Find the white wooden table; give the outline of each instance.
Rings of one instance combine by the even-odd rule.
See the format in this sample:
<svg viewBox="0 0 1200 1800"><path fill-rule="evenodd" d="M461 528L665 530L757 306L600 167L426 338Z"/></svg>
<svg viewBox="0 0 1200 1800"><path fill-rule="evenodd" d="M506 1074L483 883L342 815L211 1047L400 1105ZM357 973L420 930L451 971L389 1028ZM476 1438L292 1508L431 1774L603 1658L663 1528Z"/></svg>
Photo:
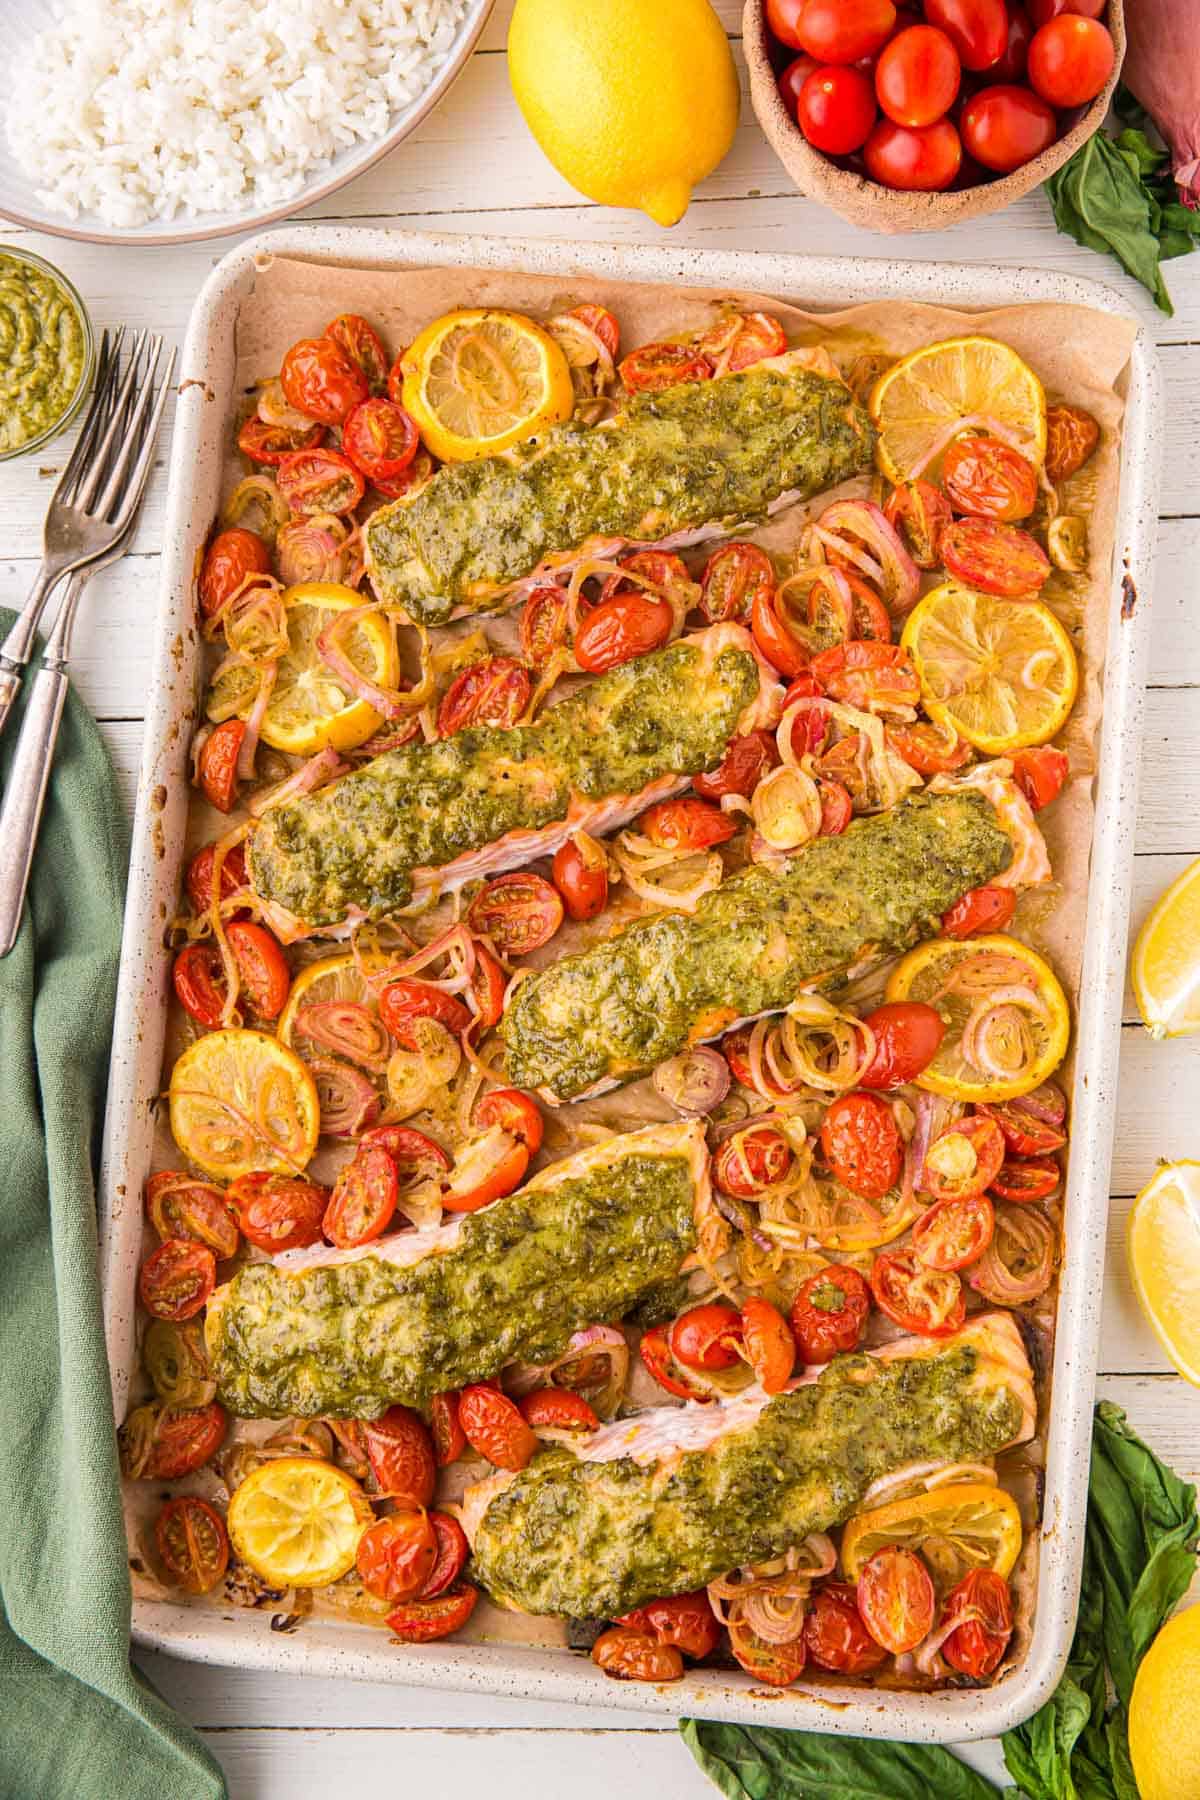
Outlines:
<svg viewBox="0 0 1200 1800"><path fill-rule="evenodd" d="M385 1791L521 1800L562 1792L577 1800L689 1800L714 1793L674 1734L634 1715L216 1670L146 1654L146 1673L202 1732L227 1771L235 1800L308 1800ZM913 257L1055 268L1111 282L1135 299L1160 345L1169 413L1135 876L1135 925L1156 895L1200 849L1200 255L1167 266L1177 314L1165 319L1118 269L1056 233L1046 200L1036 193L1006 212L941 235L911 237L902 248ZM586 205L550 168L525 129L509 91L503 46L512 0L499 0L480 48L447 100L402 149L308 216L344 222L546 238L647 242L660 234L644 216ZM1200 1156L1200 1038L1154 1045L1140 1027L1128 998L1114 1169L1100 1391L1127 1409L1134 1424L1181 1473L1200 1478L1200 1396L1173 1374L1133 1303L1123 1252L1124 1216L1159 1157ZM156 472L131 554L89 590L72 667L80 690L101 723L131 802L138 764L162 521L165 456ZM799 198L762 137L746 101L735 147L666 242L706 247L881 255L891 246ZM98 325L122 318L181 339L193 296L225 244L115 252L3 229L0 235L50 256L77 282ZM32 576L46 503L63 458L54 447L0 469L0 602L18 605ZM740 0L716 0L739 59ZM970 1760L998 1777L999 1753L990 1745L973 1749Z"/></svg>

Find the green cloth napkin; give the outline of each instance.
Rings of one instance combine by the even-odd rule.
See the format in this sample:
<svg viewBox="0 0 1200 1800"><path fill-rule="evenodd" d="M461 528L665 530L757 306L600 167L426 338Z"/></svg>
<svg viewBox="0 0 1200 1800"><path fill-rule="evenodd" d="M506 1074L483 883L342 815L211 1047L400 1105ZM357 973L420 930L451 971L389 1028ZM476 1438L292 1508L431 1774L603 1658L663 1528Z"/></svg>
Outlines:
<svg viewBox="0 0 1200 1800"><path fill-rule="evenodd" d="M131 1597L97 1272L94 1167L98 1157L115 993L127 845L113 773L95 724L73 695L67 704L22 930L14 951L0 961L0 1798L12 1800L218 1800L227 1793L220 1771L201 1742L129 1664ZM17 731L14 718L0 743L0 779L6 773ZM12 618L0 610L0 636Z"/></svg>

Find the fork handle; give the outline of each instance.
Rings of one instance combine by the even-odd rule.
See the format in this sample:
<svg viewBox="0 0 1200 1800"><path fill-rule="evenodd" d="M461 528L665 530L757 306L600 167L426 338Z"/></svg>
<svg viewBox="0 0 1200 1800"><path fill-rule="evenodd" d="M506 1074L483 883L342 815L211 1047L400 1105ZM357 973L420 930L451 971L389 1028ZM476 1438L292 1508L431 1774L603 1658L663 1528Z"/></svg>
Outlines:
<svg viewBox="0 0 1200 1800"><path fill-rule="evenodd" d="M25 603L0 647L0 734L2 734L20 689L22 673L32 654L36 630L49 593L60 577L62 570L61 560L54 566L44 560Z"/></svg>
<svg viewBox="0 0 1200 1800"><path fill-rule="evenodd" d="M41 666L34 675L0 810L0 958L11 951L17 939L57 739L69 684L68 677L61 670Z"/></svg>

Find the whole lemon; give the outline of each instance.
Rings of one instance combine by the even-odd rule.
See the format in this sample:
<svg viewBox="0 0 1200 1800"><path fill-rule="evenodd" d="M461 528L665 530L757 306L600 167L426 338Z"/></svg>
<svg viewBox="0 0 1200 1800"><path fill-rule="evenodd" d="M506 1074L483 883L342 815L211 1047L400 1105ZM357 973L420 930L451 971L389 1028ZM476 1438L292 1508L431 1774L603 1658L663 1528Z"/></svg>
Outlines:
<svg viewBox="0 0 1200 1800"><path fill-rule="evenodd" d="M556 169L588 198L607 205L641 208L660 225L672 225L685 213L693 186L715 168L730 148L738 116L739 88L728 39L707 0L516 0L508 40L509 71L515 97L536 140Z"/></svg>
<svg viewBox="0 0 1200 1800"><path fill-rule="evenodd" d="M1129 1747L1141 1800L1196 1800L1200 1793L1200 1710L1195 1703L1200 1687L1200 1605L1174 1616L1158 1633L1137 1671L1129 1711Z"/></svg>

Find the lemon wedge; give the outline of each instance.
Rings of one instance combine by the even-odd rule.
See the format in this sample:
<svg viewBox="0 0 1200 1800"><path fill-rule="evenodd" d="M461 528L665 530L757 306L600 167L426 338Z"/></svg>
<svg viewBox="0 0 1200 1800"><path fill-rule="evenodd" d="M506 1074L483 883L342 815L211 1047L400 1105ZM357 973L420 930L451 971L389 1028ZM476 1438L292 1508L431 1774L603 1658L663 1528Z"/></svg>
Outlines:
<svg viewBox="0 0 1200 1800"><path fill-rule="evenodd" d="M936 467L939 458L927 464L930 449L953 428L956 421L969 419L983 430L993 420L1018 436L1023 452L1038 465L1044 460L1046 441L1046 400L1042 384L1025 362L1008 346L984 336L969 336L947 340L912 352L888 369L876 382L870 394L869 409L878 431L876 454L882 473L895 484L911 479L911 471Z"/></svg>
<svg viewBox="0 0 1200 1800"><path fill-rule="evenodd" d="M931 591L916 606L906 622L901 641L916 665L926 710L943 728L956 731L976 748L994 757L1051 740L1069 717L1078 690L1078 664L1070 638L1049 608L1040 601L995 598L950 580Z"/></svg>
<svg viewBox="0 0 1200 1800"><path fill-rule="evenodd" d="M296 1174L313 1158L319 1135L320 1113L317 1089L303 1062L275 1037L257 1031L235 1028L206 1033L180 1055L172 1071L169 1093L170 1127L180 1151L203 1172L223 1182L257 1170Z"/></svg>
<svg viewBox="0 0 1200 1800"><path fill-rule="evenodd" d="M1200 1161L1165 1162L1135 1200L1127 1226L1127 1249L1135 1292L1142 1310L1172 1363L1186 1380L1200 1387Z"/></svg>
<svg viewBox="0 0 1200 1800"><path fill-rule="evenodd" d="M549 426L572 416L574 392L568 363L560 346L542 327L523 315L499 310L460 309L435 320L414 341L402 359L402 398L428 448L443 461L466 461L495 454Z"/></svg>
<svg viewBox="0 0 1200 1800"><path fill-rule="evenodd" d="M1129 1749L1140 1800L1187 1800L1200 1792L1200 1712L1194 1700L1200 1679L1200 1607L1194 1606L1175 1615L1159 1631L1137 1670L1129 1707Z"/></svg>
<svg viewBox="0 0 1200 1800"><path fill-rule="evenodd" d="M1153 1037L1176 1037L1200 1030L1200 859L1192 863L1162 894L1138 934L1133 951L1131 973L1135 996L1144 1022Z"/></svg>
<svg viewBox="0 0 1200 1800"><path fill-rule="evenodd" d="M1022 1543L1022 1526L1016 1503L1005 1490L986 1481L947 1485L890 1502L852 1517L844 1527L840 1555L846 1579L856 1581L863 1564L881 1547L895 1545L919 1551L944 1591L974 1568L990 1568L1007 1578L1014 1565Z"/></svg>
<svg viewBox="0 0 1200 1800"><path fill-rule="evenodd" d="M355 1565L359 1539L375 1518L372 1507L356 1481L331 1463L309 1457L283 1457L258 1466L235 1490L229 1505L227 1523L231 1542L238 1556L271 1587L316 1588L337 1581Z"/></svg>

